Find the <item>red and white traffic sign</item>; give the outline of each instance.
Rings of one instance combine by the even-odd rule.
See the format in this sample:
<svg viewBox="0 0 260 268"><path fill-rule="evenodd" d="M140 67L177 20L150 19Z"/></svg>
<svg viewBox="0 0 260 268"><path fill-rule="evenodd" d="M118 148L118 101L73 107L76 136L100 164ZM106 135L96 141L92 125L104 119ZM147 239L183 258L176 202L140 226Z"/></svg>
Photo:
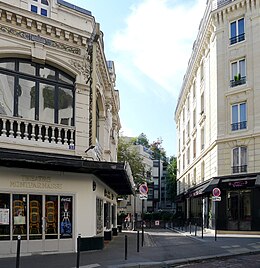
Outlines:
<svg viewBox="0 0 260 268"><path fill-rule="evenodd" d="M219 188L214 188L212 191L213 196L215 197L219 197L221 194L221 192Z"/></svg>
<svg viewBox="0 0 260 268"><path fill-rule="evenodd" d="M146 184L142 184L141 186L140 184L139 191L141 195L147 195L148 191L148 186Z"/></svg>

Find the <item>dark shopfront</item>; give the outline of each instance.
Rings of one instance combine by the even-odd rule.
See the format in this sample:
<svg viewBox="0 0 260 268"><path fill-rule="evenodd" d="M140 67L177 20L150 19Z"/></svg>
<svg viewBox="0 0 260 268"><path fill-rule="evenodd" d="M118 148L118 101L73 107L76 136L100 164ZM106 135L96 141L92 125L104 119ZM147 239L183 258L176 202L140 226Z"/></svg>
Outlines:
<svg viewBox="0 0 260 268"><path fill-rule="evenodd" d="M251 177L248 176L243 178L231 177L221 178L218 186L221 190L221 200L218 204L218 230L243 231L260 231L260 176L255 175Z"/></svg>

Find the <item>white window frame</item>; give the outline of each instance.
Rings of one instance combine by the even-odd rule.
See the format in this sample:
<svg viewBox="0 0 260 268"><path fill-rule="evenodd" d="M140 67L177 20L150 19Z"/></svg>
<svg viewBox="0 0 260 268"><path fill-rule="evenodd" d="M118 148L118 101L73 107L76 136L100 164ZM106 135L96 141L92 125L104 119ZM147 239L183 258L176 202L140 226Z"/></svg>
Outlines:
<svg viewBox="0 0 260 268"><path fill-rule="evenodd" d="M29 11L30 11L34 13L42 16L46 16L44 15L42 15L41 10L42 12L42 8L43 9L47 11L47 13L46 17L49 17L50 11L50 4L49 0L45 0L48 2L48 5L42 3L42 0L33 1L35 0L29 0L28 3L28 7ZM37 8L37 13L36 13L30 10L32 6L36 6Z"/></svg>
<svg viewBox="0 0 260 268"><path fill-rule="evenodd" d="M247 146L237 146L232 149L232 173L242 173L247 172L248 158L248 153Z"/></svg>
<svg viewBox="0 0 260 268"><path fill-rule="evenodd" d="M245 19L246 18L242 17L238 19L230 22L229 29L230 45L231 45L241 42L245 40ZM236 25L236 32L235 36L231 36L231 26L234 22ZM239 30L239 21L242 20L243 20L243 26L244 30L242 34L241 32L239 35L240 28Z"/></svg>
<svg viewBox="0 0 260 268"><path fill-rule="evenodd" d="M246 83L246 60L245 58L241 58L231 62L230 67L230 87L234 87L240 85L242 85ZM243 61L245 63L242 65Z"/></svg>
<svg viewBox="0 0 260 268"><path fill-rule="evenodd" d="M235 131L248 129L247 128L247 102L239 102L241 103L236 103L231 105L231 131ZM236 117L238 118L237 122L233 121L234 114L233 109L236 105L237 107L237 113ZM241 106L244 105L245 105L245 114L241 115ZM240 117L245 117L245 119L244 119Z"/></svg>

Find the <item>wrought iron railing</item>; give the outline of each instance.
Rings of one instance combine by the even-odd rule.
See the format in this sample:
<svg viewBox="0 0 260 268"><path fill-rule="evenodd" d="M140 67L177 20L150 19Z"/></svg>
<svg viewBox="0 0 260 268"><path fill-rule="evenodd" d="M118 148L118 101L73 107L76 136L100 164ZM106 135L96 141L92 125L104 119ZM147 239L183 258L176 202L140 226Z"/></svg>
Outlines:
<svg viewBox="0 0 260 268"><path fill-rule="evenodd" d="M240 85L242 85L246 83L246 76L242 77L241 78L237 80L233 79L235 80L230 80L230 87L234 87Z"/></svg>
<svg viewBox="0 0 260 268"><path fill-rule="evenodd" d="M245 40L245 33L243 33L241 34L230 38L230 45L233 45L234 44Z"/></svg>
<svg viewBox="0 0 260 268"><path fill-rule="evenodd" d="M247 127L247 121L243 121L241 122L232 123L231 125L232 131L240 130L242 129L246 129Z"/></svg>
<svg viewBox="0 0 260 268"><path fill-rule="evenodd" d="M247 172L247 165L243 165L239 166L232 166L232 172L233 174L238 173L242 173Z"/></svg>

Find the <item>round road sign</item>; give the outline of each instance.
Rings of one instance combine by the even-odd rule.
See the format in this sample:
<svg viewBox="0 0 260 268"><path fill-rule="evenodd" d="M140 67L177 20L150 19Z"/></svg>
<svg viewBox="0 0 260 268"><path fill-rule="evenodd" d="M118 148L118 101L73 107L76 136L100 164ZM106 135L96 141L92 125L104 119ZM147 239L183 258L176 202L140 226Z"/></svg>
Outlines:
<svg viewBox="0 0 260 268"><path fill-rule="evenodd" d="M221 194L221 192L219 188L214 188L212 191L213 196L215 197L219 197Z"/></svg>
<svg viewBox="0 0 260 268"><path fill-rule="evenodd" d="M146 184L142 184L141 186L140 184L139 190L140 194L145 195L147 195L148 191L148 186Z"/></svg>

